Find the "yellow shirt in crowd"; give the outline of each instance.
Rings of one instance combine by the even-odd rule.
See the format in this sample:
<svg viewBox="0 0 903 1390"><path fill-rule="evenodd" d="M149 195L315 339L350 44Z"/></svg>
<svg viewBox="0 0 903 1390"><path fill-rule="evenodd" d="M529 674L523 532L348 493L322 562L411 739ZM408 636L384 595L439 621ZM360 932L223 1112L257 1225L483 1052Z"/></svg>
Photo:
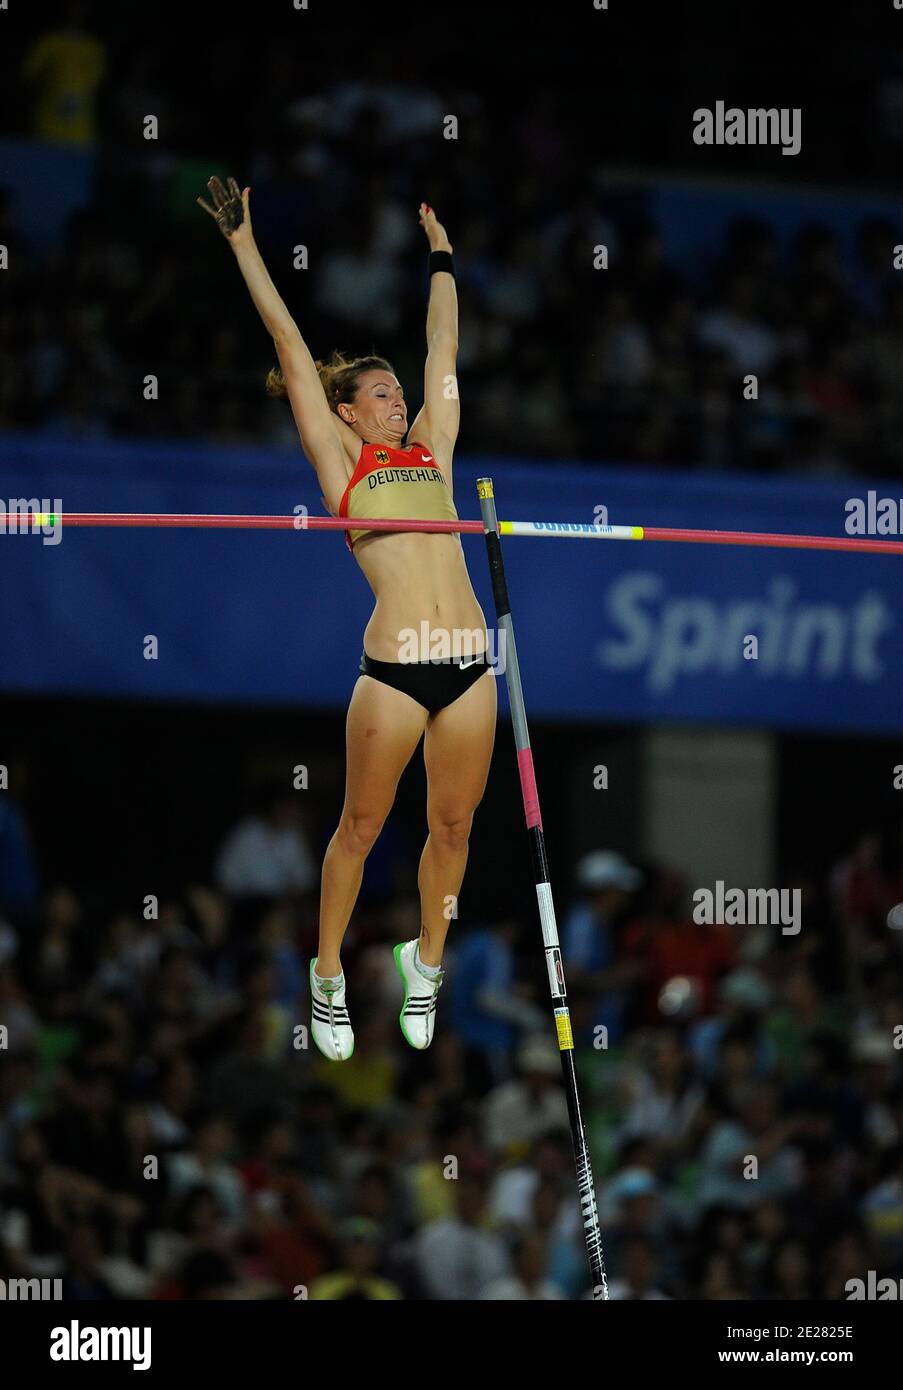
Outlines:
<svg viewBox="0 0 903 1390"><path fill-rule="evenodd" d="M40 37L26 56L22 73L35 89L32 130L37 138L54 142L90 145L97 137L96 97L106 71L106 52L102 42L88 34L58 31Z"/></svg>

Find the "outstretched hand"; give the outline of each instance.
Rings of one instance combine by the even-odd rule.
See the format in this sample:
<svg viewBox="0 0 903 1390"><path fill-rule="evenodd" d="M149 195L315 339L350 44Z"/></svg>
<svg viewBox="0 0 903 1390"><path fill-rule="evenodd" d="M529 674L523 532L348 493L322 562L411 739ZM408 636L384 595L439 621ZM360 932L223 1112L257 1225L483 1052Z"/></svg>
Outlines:
<svg viewBox="0 0 903 1390"><path fill-rule="evenodd" d="M438 221L434 210L427 203L421 202L419 210L419 221L427 236L431 250L442 250L451 252L452 248L444 228Z"/></svg>
<svg viewBox="0 0 903 1390"><path fill-rule="evenodd" d="M249 204L250 187L241 191L233 177L228 178L226 188L218 177L214 176L208 180L207 186L214 204L212 208L203 198L198 197L196 201L206 212L212 216L223 233L231 243L251 235Z"/></svg>

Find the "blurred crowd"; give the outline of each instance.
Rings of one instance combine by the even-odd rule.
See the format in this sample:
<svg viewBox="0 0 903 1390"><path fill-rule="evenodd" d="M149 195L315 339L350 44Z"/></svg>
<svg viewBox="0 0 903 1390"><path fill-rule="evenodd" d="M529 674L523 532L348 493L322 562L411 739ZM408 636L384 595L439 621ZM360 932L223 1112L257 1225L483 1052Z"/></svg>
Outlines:
<svg viewBox="0 0 903 1390"><path fill-rule="evenodd" d="M45 256L27 243L12 199L0 195L0 241L15 253L0 312L0 342L7 367L0 381L0 428L28 428L78 437L148 436L298 446L287 404L266 400L262 381L274 360L227 248L193 200L213 172L249 183L255 234L276 281L315 355L376 350L390 358L413 402L421 389L427 283L425 241L415 214L422 197L435 206L455 248L460 306L461 449L569 460L605 459L708 469L784 470L819 475L903 473L903 291L891 259L902 229L880 218L861 220L851 254L825 226L806 226L786 248L763 215L736 221L707 265L677 264L665 254L663 232L639 197L607 192L598 156L587 162L587 127L552 90L521 92L517 104L429 85L384 53L362 59L355 74L303 71L285 48L259 54L261 81L243 84L242 125L226 129L235 168L199 162L199 150L222 148L207 111L230 106L208 97L204 111L185 106L166 77L166 56L151 45L116 62L76 2L67 26L40 36L24 56L20 78L37 138L99 151L94 202L71 218L61 245ZM217 52L210 76L215 92L235 79L235 56ZM146 113L158 115L162 137L150 147L140 134ZM448 112L458 113L457 139L441 138ZM159 398L145 399L145 378L158 377ZM307 270L292 268L298 245L307 248ZM757 400L743 390L750 374L757 379ZM607 248L608 269L598 269L599 247Z"/></svg>
<svg viewBox="0 0 903 1390"><path fill-rule="evenodd" d="M734 223L709 264L677 265L642 199L606 191L598 150L590 160L570 102L543 88L520 90L518 102L436 85L381 50L347 69L303 71L290 49L263 48L248 81L241 52L212 36L202 103L168 80L168 53L151 42L113 52L86 5L74 3L22 53L18 80L30 138L97 154L94 197L48 251L27 236L14 197L0 190L0 243L10 254L0 302L0 427L85 439L119 436L298 446L289 410L262 392L272 356L224 242L193 201L213 171L249 183L256 238L312 349L384 352L416 402L424 348L427 249L415 215L423 197L436 207L455 247L461 312L462 448L527 456L831 474L903 472L903 294L890 259L902 229L876 218L858 225L853 256L822 226L805 227L788 250L764 216ZM350 1062L328 1063L309 1040L308 964L316 948L319 851L290 797L267 787L190 881L154 896L57 881L35 841L27 796L0 783L0 1277L59 1276L70 1299L577 1300L589 1295L564 1093L536 921L514 914L452 927L433 1047L417 1054L402 1039L392 945L418 935L421 913L387 826L342 951L357 1047ZM613 1299L843 1299L848 1280L903 1275L903 908L903 835L868 826L825 873L794 876L802 895L802 931L695 924L682 866L630 862L603 846L580 860L560 905L561 940ZM888 122L900 108L900 74L882 88ZM154 112L163 132L150 153L140 126ZM459 113L458 140L441 140L447 112ZM295 246L307 248L308 270L291 269ZM232 169L198 155L228 150ZM758 399L743 398L747 375L758 378Z"/></svg>
<svg viewBox="0 0 903 1390"><path fill-rule="evenodd" d="M418 898L406 892L369 893L356 909L342 955L357 1045L348 1063L328 1063L309 1040L308 962L315 949L318 868L290 797L270 792L228 831L205 873L179 893L122 904L45 878L24 803L11 790L0 796L0 1277L60 1277L65 1298L574 1300L589 1296L566 1110L536 922L512 917L453 925L433 1046L424 1054L408 1049L398 1028L399 990L390 947L419 932ZM802 931L695 924L683 875L600 848L580 860L560 919L580 1078L613 1299L844 1299L847 1280L903 1276L903 934L887 918L903 896L903 837L867 829L820 881L801 875Z"/></svg>

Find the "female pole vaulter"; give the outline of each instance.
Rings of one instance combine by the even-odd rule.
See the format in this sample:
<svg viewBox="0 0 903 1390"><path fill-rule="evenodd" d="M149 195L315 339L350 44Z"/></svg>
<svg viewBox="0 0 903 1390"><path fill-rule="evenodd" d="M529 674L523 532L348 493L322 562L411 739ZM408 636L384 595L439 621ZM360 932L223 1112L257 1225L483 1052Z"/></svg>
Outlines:
<svg viewBox="0 0 903 1390"><path fill-rule="evenodd" d="M305 454L315 468L326 507L335 515L361 519L361 528L346 532L346 541L374 592L375 606L364 633L360 670L346 715L346 797L322 866L318 954L310 966L313 1038L324 1056L340 1062L352 1056L354 1038L339 951L362 883L364 863L393 805L400 777L423 736L427 787L427 837L419 864L420 937L395 946L395 961L405 989L399 1024L409 1045L424 1050L432 1041L445 938L465 874L472 818L485 790L494 740L497 701L484 616L471 584L457 533L367 532L368 518L458 519L453 499L452 456L460 422L456 376L457 304L452 247L432 208L422 202L418 217L429 244L430 281L423 405L410 428L405 393L387 360L373 356L315 361L271 279L253 238L248 189L213 177L207 182L213 205L197 199L225 234L264 326L271 335L281 370L270 371L266 389L289 400ZM333 611L340 612L340 595L334 595Z"/></svg>

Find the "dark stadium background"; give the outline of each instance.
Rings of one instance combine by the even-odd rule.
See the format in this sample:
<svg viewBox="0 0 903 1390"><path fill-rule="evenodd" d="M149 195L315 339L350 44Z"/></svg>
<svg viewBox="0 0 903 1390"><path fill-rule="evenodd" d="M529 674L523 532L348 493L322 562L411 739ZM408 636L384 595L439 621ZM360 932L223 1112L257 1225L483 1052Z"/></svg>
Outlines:
<svg viewBox="0 0 903 1390"><path fill-rule="evenodd" d="M285 264L302 226L315 264L360 229L387 192L407 210L426 196L447 223L462 277L471 233L497 273L527 230L582 201L616 223L627 257L649 227L644 201L621 176L761 186L760 221L767 224L775 186L809 192L816 227L823 196L896 198L897 236L903 238L903 18L802 7L701 5L505 7L327 5L300 16L269 0L232 16L220 6L88 5L88 28L103 43L108 77L99 95L96 192L14 287L0 283L0 456L54 418L59 438L289 448L290 421L261 391L271 361L264 335L225 249L192 201L210 172L259 186L257 236L269 264ZM543 1152L541 1137L492 1153L481 1138L488 1098L519 1075L521 1035L514 1033L501 1077L456 1039L449 1005L438 1021L448 1044L426 1059L406 1057L391 1011L360 1009L386 1067L388 1103L376 1112L311 1065L287 1116L293 1147L267 1167L261 1151L273 1114L243 1115L224 1146L213 1188L244 1184L242 1216L194 1218L208 1184L191 1175L199 1129L210 1120L206 1083L254 1026L261 906L219 901L229 927L223 951L207 954L188 890L211 882L216 851L265 786L301 761L312 769L302 826L318 863L342 803L344 708L284 700L262 704L70 694L20 684L15 642L5 641L0 664L0 754L32 848L38 888L26 905L0 902L15 950L0 963L4 1004L32 1012L34 1034L0 1099L0 1276L45 1267L63 1275L67 1297L284 1297L294 1284L320 1281L318 1297L461 1298L427 1278L424 1231L437 1216L428 1170L437 1155L456 1152L484 1204L518 1163L536 1184L541 1167L561 1209L561 1249L536 1244L531 1213L508 1222L472 1218L516 1279L558 1278L561 1297L580 1298L580 1244L566 1218L575 1201L566 1142ZM856 1032L886 1028L903 993L901 945L883 919L903 894L903 819L889 773L903 752L888 728L830 730L830 718L811 730L773 728L776 792L770 829L777 883L807 883L813 935L778 942L766 964L775 999L743 1024L739 1051L798 1030L806 1060L759 1063L806 1179L776 1197L777 1215L721 1202L678 1220L679 1196L704 1171L703 1139L737 1114L728 1088L687 1060L681 1088L703 1086L710 1130L681 1137L624 1133L615 1069L629 1052L637 1086L654 1087L655 1049L708 1015L651 1016L643 991L625 989L628 1023L620 1046L602 1058L590 1045L593 1000L580 997L584 1044L579 1057L613 1281L621 1298L842 1298L844 1278L903 1274L903 1074L898 1054L868 1079ZM612 283L651 332L658 305L639 263L605 277L573 266L554 305L510 334L489 368L462 372L463 424L456 457L528 460L539 475L566 465L599 470L656 464L680 478L700 473L706 422L691 410L645 435L654 394L570 400L585 341L606 314ZM577 865L588 851L617 850L647 875L618 930L628 933L656 911L675 865L642 854L644 726L624 712L618 720L530 718L559 921L580 901ZM127 1042L92 983L103 933L150 891L186 927L203 981L227 980L235 1018L184 1046L200 1078L181 1139L153 1139L164 1173L149 1199L124 1136L137 1108L158 1105L179 1058L155 1053L164 991L150 978ZM547 989L509 725L500 720L490 784L474 828L461 935L515 921L514 969L524 997L545 1010ZM714 472L723 479L808 477L903 495L903 392L852 371L852 430L817 436L835 466L818 473L818 449L802 431L769 452L734 421ZM461 142L377 143L367 120L338 137L305 136L309 158L327 153L326 172L307 184L293 161L301 140L289 106L365 74L391 94L422 87L446 110L477 113ZM313 282L273 277L318 353L336 345L385 352L416 395L424 306L424 249L415 239L402 255L397 325L353 328L317 308ZM29 250L4 189L31 167L32 107L21 65L65 7L39 4L0 19L0 241ZM410 904L424 830L423 767L417 754L403 780L386 845L369 865L348 967L388 933L393 904ZM784 159L768 148L701 149L692 143L687 112L724 98L734 105L803 107L803 154ZM49 1161L96 1183L49 1236L33 1179L15 1146L32 1125L42 1133ZM62 888L78 903L79 943L65 989L41 984L49 904ZM516 411L496 411L492 391L509 381L544 382L556 379L560 415L526 441ZM865 352L884 324L851 318L838 298L803 369L817 375L836 346ZM179 374L177 403L152 414L133 395L135 370ZM15 554L0 555L8 628L23 645L42 641L29 612L16 608ZM819 1025L798 1018L780 990L796 968L809 976ZM76 1136L99 1074L112 1089L91 1149ZM315 892L291 904L297 948L305 963L314 946ZM792 316L817 275L803 249L783 283ZM126 114L160 107L166 132L150 149ZM140 283L118 280L108 241L129 244L141 265ZM868 833L878 836L878 862L838 875ZM97 312L106 358L80 337L84 305ZM330 644L340 603L333 595L309 641ZM700 300L717 307L730 277L711 265ZM30 363L50 361L64 324L62 357L43 392ZM687 401L712 379L703 353L692 359ZM585 769L604 762L610 773L604 800L588 789ZM409 1163L428 1195L421 1208L400 1175ZM23 1212L42 1239L39 1253L21 1242ZM109 1194L145 1203L140 1217L122 1215ZM362 1283L341 1283L354 1260L370 1261ZM546 270L530 243L520 246L531 274ZM657 1209L644 1209L643 1173L652 1175ZM537 561L555 567L558 549L537 545ZM458 513L474 516L474 498L459 491ZM485 582L476 542L470 572ZM854 999L847 968L861 965Z"/></svg>

